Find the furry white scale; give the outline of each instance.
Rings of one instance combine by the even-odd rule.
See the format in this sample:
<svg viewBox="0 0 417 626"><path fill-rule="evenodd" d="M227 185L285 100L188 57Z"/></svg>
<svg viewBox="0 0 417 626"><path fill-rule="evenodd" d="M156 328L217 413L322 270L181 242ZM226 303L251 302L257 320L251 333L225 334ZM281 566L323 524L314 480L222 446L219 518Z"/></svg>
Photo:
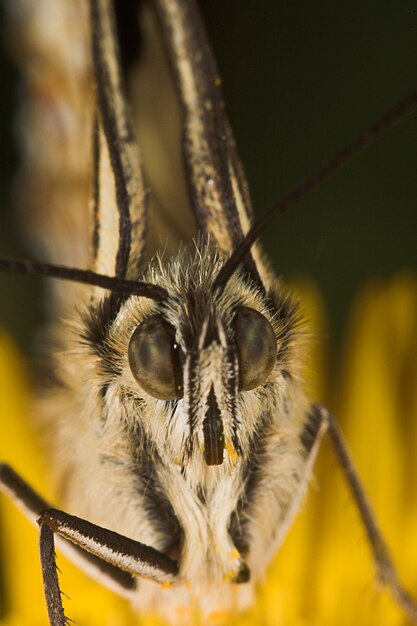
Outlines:
<svg viewBox="0 0 417 626"><path fill-rule="evenodd" d="M153 497L151 485L143 484L138 468L143 458L153 461L153 471L159 494L169 502L182 531L179 581L166 590L151 581L140 581L137 602L141 609L162 609L175 623L179 608L198 606L203 613L245 607L253 594L253 583L261 578L274 550L283 538L306 488L319 439L308 457L299 438L307 419L308 403L300 389L299 350L304 341L302 328L283 328L289 322L272 317L259 293L237 274L217 298L210 297L211 283L224 259L208 244L183 250L176 258L164 264L157 258L145 278L168 289L170 298L162 307L144 298L130 297L124 302L108 330L105 343L113 368L110 373L92 345L84 340L88 314L82 310L69 324L71 331L62 334L62 357L58 357L58 369L62 382L49 396L44 408L57 424L55 450L63 480L66 509L77 515L160 550L166 549L167 537L154 513L148 512L148 498ZM278 362L263 387L238 394L236 425L232 416L223 381L231 374L226 355L234 310L241 305L252 307L267 317L274 329L278 344L288 335L293 348L285 351L285 360ZM141 390L133 376L127 359L128 345L132 332L144 319L158 312L177 329L176 339L186 354L184 372L184 397L174 403L157 400ZM215 391L225 435L224 462L218 466L207 466L204 457L203 423L211 387ZM201 294L201 325L194 344L200 348L195 370L187 373L188 356L182 329L187 328L187 294L197 291ZM256 471L258 486L245 503L246 474L257 437L266 442ZM240 522L247 528L247 554L241 555L234 544L230 529L232 516L237 509L242 510ZM194 422L191 451L187 454L185 444L190 435L188 382L194 382ZM218 321L218 338L202 349L207 331L206 317L210 312ZM251 581L239 585L232 583L244 562L250 570ZM239 455L232 444L234 428L240 449ZM285 298L278 288L277 297ZM281 374L284 368L291 376Z"/></svg>

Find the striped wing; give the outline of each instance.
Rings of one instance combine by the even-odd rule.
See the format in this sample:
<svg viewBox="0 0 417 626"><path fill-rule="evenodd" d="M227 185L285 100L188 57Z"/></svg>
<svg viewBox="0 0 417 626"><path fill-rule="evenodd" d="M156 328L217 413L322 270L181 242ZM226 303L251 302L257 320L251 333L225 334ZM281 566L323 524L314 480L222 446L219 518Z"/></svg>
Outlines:
<svg viewBox="0 0 417 626"><path fill-rule="evenodd" d="M150 7L141 8L133 3L114 3L116 20L110 0L62 0L54 5L54 13L39 11L39 23L33 28L33 15L21 11L15 19L17 33L25 45L16 48L25 50L26 76L31 95L25 121L26 153L22 205L30 216L28 229L37 246L41 244L46 258L51 262L86 268L110 275L137 277L158 248L174 253L180 241L188 241L199 233L210 238L226 253L231 253L250 227L251 209L247 185L224 110L217 70L196 4L191 0L154 0ZM127 10L131 13L137 55L132 53L132 36L127 43L122 30L121 37L116 36ZM256 264L248 257L245 268L256 282L266 275L255 248ZM58 301L72 302L74 289L55 285ZM35 58L41 62L43 71L33 77L28 60ZM166 91L158 103L152 96L153 89ZM49 0L39 0L46 8Z"/></svg>

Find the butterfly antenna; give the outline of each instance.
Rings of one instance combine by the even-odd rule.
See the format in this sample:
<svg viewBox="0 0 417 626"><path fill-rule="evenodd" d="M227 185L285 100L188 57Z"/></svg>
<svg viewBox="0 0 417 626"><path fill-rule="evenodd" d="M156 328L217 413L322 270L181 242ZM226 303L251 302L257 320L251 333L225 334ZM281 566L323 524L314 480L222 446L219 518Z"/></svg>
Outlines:
<svg viewBox="0 0 417 626"><path fill-rule="evenodd" d="M236 270L249 253L252 246L276 218L287 211L291 207L320 186L334 174L348 163L355 155L374 141L386 130L398 121L413 108L417 105L417 90L414 90L392 108L376 122L371 125L330 159L325 162L299 185L285 196L252 225L245 237L236 248L215 279L214 286L217 290L222 290Z"/></svg>
<svg viewBox="0 0 417 626"><path fill-rule="evenodd" d="M113 292L142 296L160 302L165 301L168 295L166 290L160 286L140 281L125 280L96 273L92 271L25 260L20 260L8 258L4 258L0 260L0 271L10 273L21 274L27 276L47 277L61 279L94 286L109 290Z"/></svg>

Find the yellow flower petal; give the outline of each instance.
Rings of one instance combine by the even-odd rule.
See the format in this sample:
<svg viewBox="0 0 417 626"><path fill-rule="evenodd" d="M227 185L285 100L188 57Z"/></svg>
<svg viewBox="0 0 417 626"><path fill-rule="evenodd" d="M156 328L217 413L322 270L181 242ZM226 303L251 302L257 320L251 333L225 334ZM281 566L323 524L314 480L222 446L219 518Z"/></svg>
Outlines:
<svg viewBox="0 0 417 626"><path fill-rule="evenodd" d="M7 336L0 334L0 459L8 463L48 500L55 502L51 488L48 484L48 472L42 461L41 449L35 432L30 426L29 396L27 376L15 346ZM6 605L8 617L0 621L1 626L46 626L48 622L43 594L38 548L38 529L26 520L23 514L2 495L0 501L1 539L1 552L6 571L5 584ZM63 557L58 555L58 564L62 572L60 576L62 589L73 599L65 602L67 613L81 626L126 626L137 623L126 603L121 599L89 579Z"/></svg>
<svg viewBox="0 0 417 626"><path fill-rule="evenodd" d="M7 568L5 583L8 610L15 623L39 625L45 624L46 613L44 603L37 544L37 529L28 522L21 513L4 496L0 496L0 510L2 530L1 552ZM37 444L35 435L25 421L29 413L28 409L27 376L14 345L5 335L0 334L0 459L8 463L17 471L30 480L35 488L45 490L45 469L41 462L40 450Z"/></svg>
<svg viewBox="0 0 417 626"><path fill-rule="evenodd" d="M341 388L334 401L334 411L341 424L383 532L388 539L403 579L406 572L404 561L409 552L401 547L407 478L403 461L406 441L403 437L402 409L398 401L398 370L402 367L401 346L407 345L407 335L411 328L406 331L401 320L413 318L408 307L414 299L409 297L409 293L417 293L415 284L404 289L401 281L390 286L375 285L364 290L356 305L346 343L345 364L342 373ZM324 489L321 546L317 561L317 569L313 574L318 581L317 611L323 618L322 624L356 624L404 624L404 615L387 594L379 590L375 580L375 572L363 529L340 474L335 468L334 459L329 458L326 472L331 475ZM411 541L417 543L417 527L415 527Z"/></svg>

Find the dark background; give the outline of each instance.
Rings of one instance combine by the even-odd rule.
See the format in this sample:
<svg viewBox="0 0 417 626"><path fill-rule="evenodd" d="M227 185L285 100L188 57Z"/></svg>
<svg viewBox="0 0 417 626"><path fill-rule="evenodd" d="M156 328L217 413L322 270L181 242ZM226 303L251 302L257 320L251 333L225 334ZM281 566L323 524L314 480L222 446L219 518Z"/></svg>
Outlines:
<svg viewBox="0 0 417 626"><path fill-rule="evenodd" d="M222 76L227 110L251 187L255 210L261 213L417 85L417 9L415 0L371 0L350 3L266 0L200 0ZM358 289L371 277L392 275L404 268L416 268L417 194L417 120L415 110L389 131L312 196L281 218L264 237L265 247L273 258L275 269L287 279L306 274L315 280L324 295L330 316L333 345L337 346L351 301ZM5 52L1 50L0 144L0 255L33 256L32 252L24 249L10 217L8 194L18 161L13 135L13 117L18 91L18 79ZM42 305L34 295L39 285L38 281L0 276L0 324L13 328L23 346L29 346L33 323L38 323Z"/></svg>
<svg viewBox="0 0 417 626"><path fill-rule="evenodd" d="M256 210L264 211L358 133L369 125L417 85L417 75L414 60L417 56L417 6L413 0L391 0L342 3L329 1L249 2L208 0L202 4L222 75L227 109L249 180ZM356 291L370 277L391 275L403 268L417 268L417 112L413 111L312 196L281 218L264 238L265 246L274 258L274 266L284 277L305 274L311 275L321 288L330 312L335 340L339 337L349 304Z"/></svg>

